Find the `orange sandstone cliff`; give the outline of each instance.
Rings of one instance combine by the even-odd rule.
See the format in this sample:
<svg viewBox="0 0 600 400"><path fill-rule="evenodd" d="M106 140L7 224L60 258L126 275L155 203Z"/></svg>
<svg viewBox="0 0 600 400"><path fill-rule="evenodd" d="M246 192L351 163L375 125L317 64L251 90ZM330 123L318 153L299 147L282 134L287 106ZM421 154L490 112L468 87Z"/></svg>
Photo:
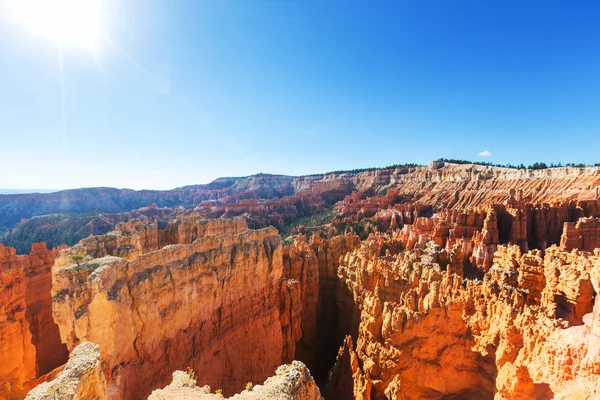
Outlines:
<svg viewBox="0 0 600 400"><path fill-rule="evenodd" d="M467 399L586 399L600 396L600 353L597 333L600 309L593 299L600 287L600 252L592 256L565 253L556 248L548 250L544 259L534 252L521 256L498 250L492 266L481 280L467 280L451 270L453 256L461 257L460 253L448 255L431 242L424 250L389 252L382 256L381 250L391 242L389 237L373 237L342 259L338 273L342 282L340 296L357 305L358 324L357 333L346 341L333 370L328 394L332 398L346 398L336 393L363 399L440 399L449 397Z"/></svg>
<svg viewBox="0 0 600 400"><path fill-rule="evenodd" d="M292 343L284 343L287 331L300 322L302 306L299 302L298 282L283 279L281 238L273 228L255 231L241 230L240 220L204 222L205 228L219 223L222 228L213 232L208 228L191 243L167 245L158 250L135 256L124 254L130 259L109 255L122 253L123 247L116 247L100 258L95 258L80 265L65 266L55 271L53 286L53 311L63 340L71 350L84 340L99 344L103 369L113 398L138 398L167 383L173 370L190 367L203 377L203 383L224 389L225 393L235 393L248 381L260 381L271 375L286 358L283 348L293 346L299 337L292 336ZM61 266L62 258L74 250L62 251L56 264ZM81 242L78 246L97 251L98 247ZM289 303L299 303L280 309L283 297Z"/></svg>
<svg viewBox="0 0 600 400"><path fill-rule="evenodd" d="M106 378L101 368L99 347L96 343L86 342L74 348L64 369L54 380L40 384L27 395L27 400L38 400L59 399L63 400L86 399L105 399L109 397ZM277 368L274 376L270 377L261 385L247 385L246 390L229 398L237 400L283 399L288 400L318 400L322 398L319 390L308 369L304 364L295 360L291 365L283 365ZM210 387L206 385L202 387L197 386L194 372L188 369L188 372L176 371L172 374L172 382L163 389L154 390L148 398L150 400L214 400L225 399L221 393L214 393Z"/></svg>
<svg viewBox="0 0 600 400"><path fill-rule="evenodd" d="M14 248L0 246L0 354L2 355L0 365L0 398L21 398L30 385L28 382L48 373L66 362L68 354L66 346L61 343L58 327L53 321L52 312L52 300L50 292L52 281L51 270L58 250L48 250L45 243L34 244L29 255L17 256Z"/></svg>

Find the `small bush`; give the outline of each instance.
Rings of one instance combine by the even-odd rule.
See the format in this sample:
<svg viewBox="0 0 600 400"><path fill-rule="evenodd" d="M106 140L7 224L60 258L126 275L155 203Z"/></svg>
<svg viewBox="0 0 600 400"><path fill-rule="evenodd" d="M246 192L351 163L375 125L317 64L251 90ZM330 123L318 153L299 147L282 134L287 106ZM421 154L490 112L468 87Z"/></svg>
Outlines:
<svg viewBox="0 0 600 400"><path fill-rule="evenodd" d="M215 394L222 394L223 390L220 388L215 390Z"/></svg>
<svg viewBox="0 0 600 400"><path fill-rule="evenodd" d="M86 255L82 253L80 253L78 254L73 255L70 257L70 261L78 266L84 261L86 260Z"/></svg>
<svg viewBox="0 0 600 400"><path fill-rule="evenodd" d="M195 371L190 367L188 367L186 371L187 375L192 379L195 379Z"/></svg>
<svg viewBox="0 0 600 400"><path fill-rule="evenodd" d="M244 388L248 391L252 391L253 389L253 384L252 382L249 382L246 384L246 388Z"/></svg>

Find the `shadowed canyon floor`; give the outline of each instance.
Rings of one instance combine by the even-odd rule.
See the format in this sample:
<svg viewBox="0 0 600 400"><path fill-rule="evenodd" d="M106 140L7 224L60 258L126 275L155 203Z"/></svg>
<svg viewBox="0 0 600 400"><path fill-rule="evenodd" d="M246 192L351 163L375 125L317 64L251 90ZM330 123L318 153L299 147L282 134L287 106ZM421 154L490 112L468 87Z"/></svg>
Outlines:
<svg viewBox="0 0 600 400"><path fill-rule="evenodd" d="M125 192L106 190L90 204L76 190L68 193L70 203L82 208L119 203L107 211L131 214L107 217L107 232L88 227L91 236L51 250L43 243L33 245L29 255L17 255L15 248L0 246L0 399L209 399L213 398L256 399L508 399L600 399L600 281L600 168L555 168L535 171L435 162L428 167L406 167L303 177L261 176L220 179L210 184L162 192ZM57 211L61 195L39 194L37 210L22 206L19 196L0 198L0 210L10 210L10 219ZM44 227L50 235L61 228ZM14 231L31 225L25 220Z"/></svg>

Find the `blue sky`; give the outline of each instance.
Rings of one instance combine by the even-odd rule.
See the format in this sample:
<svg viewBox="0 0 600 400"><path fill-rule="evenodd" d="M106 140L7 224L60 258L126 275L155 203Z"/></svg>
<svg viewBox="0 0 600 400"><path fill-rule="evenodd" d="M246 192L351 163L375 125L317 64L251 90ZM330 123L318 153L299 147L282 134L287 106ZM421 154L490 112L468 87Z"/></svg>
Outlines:
<svg viewBox="0 0 600 400"><path fill-rule="evenodd" d="M63 48L65 130L61 112L61 85L56 45L9 19L0 17L0 169L0 188L64 188L98 186L166 189L186 184L205 183L219 176L244 175L260 172L300 174L409 162L425 163L441 157L491 161L495 163L572 162L600 162L600 14L598 2L513 1L421 1L163 0L105 0L106 34L122 51L105 42L94 54L80 48ZM487 149L489 157L477 156Z"/></svg>

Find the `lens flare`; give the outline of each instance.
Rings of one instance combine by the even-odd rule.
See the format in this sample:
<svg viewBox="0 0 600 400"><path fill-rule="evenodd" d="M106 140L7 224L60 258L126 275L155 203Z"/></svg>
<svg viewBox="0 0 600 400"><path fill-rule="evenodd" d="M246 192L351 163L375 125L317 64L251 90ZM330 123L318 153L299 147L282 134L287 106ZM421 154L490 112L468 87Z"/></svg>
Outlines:
<svg viewBox="0 0 600 400"><path fill-rule="evenodd" d="M9 0L9 9L13 18L24 25L30 31L62 47L76 47L85 49L92 52L96 52L103 38L105 19L102 0Z"/></svg>

